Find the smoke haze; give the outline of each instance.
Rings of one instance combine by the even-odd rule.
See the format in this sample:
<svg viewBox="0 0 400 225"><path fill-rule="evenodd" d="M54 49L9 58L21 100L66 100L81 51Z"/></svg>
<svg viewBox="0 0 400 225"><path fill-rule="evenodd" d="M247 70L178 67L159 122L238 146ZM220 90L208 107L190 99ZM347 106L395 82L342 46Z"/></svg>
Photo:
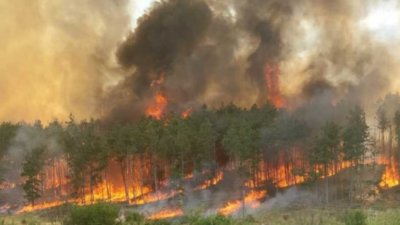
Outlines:
<svg viewBox="0 0 400 225"><path fill-rule="evenodd" d="M125 120L132 120L141 115L152 101L156 91L160 91L167 97L169 110L181 111L188 108L195 108L205 104L216 108L223 102L232 102L244 107L265 103L272 88L278 90L284 99L288 109L302 112L308 118L327 113L327 108L334 107L339 111L355 104L363 105L370 114L375 111L376 101L391 92L397 92L399 66L396 62L399 36L393 31L400 17L400 7L396 2L379 0L356 1L288 0L250 0L246 1L232 0L225 1L209 0L175 0L141 3L137 1L87 0L76 4L66 0L48 1L44 0L24 1L18 0L0 2L0 40L4 47L0 54L1 120L26 121L59 119L65 120L71 112L79 119L91 117ZM395 16L384 19L393 22L380 25L379 10L384 10L389 5ZM141 4L151 5L138 20L131 21L133 17L131 8L142 8ZM268 67L276 68L279 83L265 75ZM162 77L164 81L154 89L151 85Z"/></svg>

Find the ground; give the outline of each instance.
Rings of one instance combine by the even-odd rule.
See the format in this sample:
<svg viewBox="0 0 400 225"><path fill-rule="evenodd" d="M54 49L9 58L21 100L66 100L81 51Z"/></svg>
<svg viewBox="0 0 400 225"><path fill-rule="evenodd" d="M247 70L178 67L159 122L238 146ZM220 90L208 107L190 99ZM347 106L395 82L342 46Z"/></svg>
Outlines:
<svg viewBox="0 0 400 225"><path fill-rule="evenodd" d="M334 194L331 198L329 204L322 203L317 194L323 190L324 181L317 182L309 186L301 186L284 190L273 198L267 200L256 210L246 212L251 214L243 219L240 215L236 215L235 222L237 225L249 223L253 225L345 225L344 219L350 212L361 211L367 216L367 225L400 225L400 185L389 189L381 189L377 187L379 183L383 169L375 166L364 166L357 171L359 177L357 181L358 187L356 196L360 200L349 203L346 196ZM16 225L20 224L37 225L56 225L60 224L61 218L65 213L61 207L60 208L17 215L0 216L0 225ZM329 178L331 192L346 192L347 185L342 185L348 181L350 170L345 170L332 177Z"/></svg>

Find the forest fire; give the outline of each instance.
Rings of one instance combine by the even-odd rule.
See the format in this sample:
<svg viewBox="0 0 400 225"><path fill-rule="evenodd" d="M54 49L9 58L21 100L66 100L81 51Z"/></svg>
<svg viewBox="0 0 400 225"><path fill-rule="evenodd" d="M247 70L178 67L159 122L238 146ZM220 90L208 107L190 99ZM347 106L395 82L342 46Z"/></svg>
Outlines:
<svg viewBox="0 0 400 225"><path fill-rule="evenodd" d="M65 202L57 201L53 201L51 202L46 202L37 204L33 206L31 205L27 205L18 210L17 213L22 213L36 211L48 209L59 206L65 204Z"/></svg>
<svg viewBox="0 0 400 225"><path fill-rule="evenodd" d="M112 208L122 225L133 219L156 220L184 216L188 212L237 216L241 210L250 214L275 207L294 208L310 205L312 221L319 221L320 211L311 207L337 210L343 205L360 207L360 212L372 215L364 206L377 205L390 196L397 201L400 187L400 78L399 49L400 6L383 0L349 1L255 0L250 1L186 0L91 0L79 5L66 0L49 1L32 1L28 5L5 0L0 22L6 35L0 35L5 51L1 51L0 81L2 106L0 112L0 225L4 214L14 214L44 210L25 215L47 217L65 212L67 222L74 209L63 205L76 205L77 210ZM290 215L286 222L295 221L295 215ZM211 219L225 218L213 215ZM178 219L165 222L182 222ZM87 12L94 16L84 17Z"/></svg>
<svg viewBox="0 0 400 225"><path fill-rule="evenodd" d="M267 64L265 67L264 71L267 89L267 98L275 107L279 108L283 108L286 104L285 100L282 95L280 89L279 77L280 73L279 65L275 64Z"/></svg>
<svg viewBox="0 0 400 225"><path fill-rule="evenodd" d="M192 108L188 108L188 109L184 111L180 114L183 116L181 117L185 119L189 117L193 110Z"/></svg>
<svg viewBox="0 0 400 225"><path fill-rule="evenodd" d="M255 208L259 207L260 203L260 200L266 197L266 191L255 191L253 190L246 194L245 198L244 199L244 203L245 207ZM218 209L218 213L227 216L225 215L230 215L237 212L242 206L243 205L243 201L239 200L234 200L226 203L222 208Z"/></svg>
<svg viewBox="0 0 400 225"><path fill-rule="evenodd" d="M148 219L152 220L156 220L172 218L176 217L181 216L184 214L182 209L180 208L175 208L177 207L173 208L164 209L160 211L154 213L147 217Z"/></svg>
<svg viewBox="0 0 400 225"><path fill-rule="evenodd" d="M146 110L146 115L147 115L156 119L161 119L167 106L168 102L167 97L160 91L155 94L153 102Z"/></svg>
<svg viewBox="0 0 400 225"><path fill-rule="evenodd" d="M203 190L209 188L211 186L218 184L223 178L223 173L222 171L218 171L215 176L211 178L206 180L201 184L194 189L197 190Z"/></svg>
<svg viewBox="0 0 400 225"><path fill-rule="evenodd" d="M385 169L383 174L382 175L381 181L379 184L380 187L386 189L386 188L390 188L396 186L400 184L400 180L399 171L398 167L397 162L395 159L395 157L385 157L385 158L383 161L383 165L385 165Z"/></svg>
<svg viewBox="0 0 400 225"><path fill-rule="evenodd" d="M165 200L173 197L182 192L180 189L179 191L175 191L163 192L159 191L155 193L154 192L146 194L137 198L133 200L131 204L134 205L141 205L154 202Z"/></svg>

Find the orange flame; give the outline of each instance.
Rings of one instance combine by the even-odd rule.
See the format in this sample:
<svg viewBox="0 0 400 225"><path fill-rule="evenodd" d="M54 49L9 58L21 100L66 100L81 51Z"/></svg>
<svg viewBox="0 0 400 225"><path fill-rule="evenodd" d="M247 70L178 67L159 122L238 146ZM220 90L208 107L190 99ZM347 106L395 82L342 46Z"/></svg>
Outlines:
<svg viewBox="0 0 400 225"><path fill-rule="evenodd" d="M17 213L29 212L41 210L47 209L59 206L64 204L64 202L60 201L54 201L52 202L47 202L38 204L34 206L30 205L25 206L18 210Z"/></svg>
<svg viewBox="0 0 400 225"><path fill-rule="evenodd" d="M159 120L160 119L161 119L163 115L165 110L168 103L168 101L166 97L163 93L159 92L158 91L154 97L154 101L146 110L146 115L154 118Z"/></svg>
<svg viewBox="0 0 400 225"><path fill-rule="evenodd" d="M150 203L167 199L171 198L182 192L182 190L178 190L180 191L160 192L162 191L157 192L149 193L138 198L133 200L132 205L142 205L148 203Z"/></svg>
<svg viewBox="0 0 400 225"><path fill-rule="evenodd" d="M400 179L397 162L396 161L394 157L389 158L385 157L382 161L384 161L381 163L385 165L385 170L382 176L381 181L378 185L382 188L390 188L396 186L400 184Z"/></svg>
<svg viewBox="0 0 400 225"><path fill-rule="evenodd" d="M256 208L260 206L260 200L266 197L266 193L267 195L266 191L253 191L255 190L251 191L245 196L244 200L245 206L251 207L252 208ZM242 201L238 200L232 200L234 201L230 201L223 206L223 207L218 210L218 213L226 216L234 213L238 211L242 206Z"/></svg>
<svg viewBox="0 0 400 225"><path fill-rule="evenodd" d="M149 216L147 218L151 220L158 220L163 219L172 218L180 216L184 215L183 214L183 212L181 208L172 208L170 209L164 209Z"/></svg>
<svg viewBox="0 0 400 225"><path fill-rule="evenodd" d="M209 188L211 186L213 186L219 183L223 178L223 173L222 171L218 171L215 176L216 177L214 177L210 179L208 179L201 184L194 189L196 190L203 190Z"/></svg>
<svg viewBox="0 0 400 225"><path fill-rule="evenodd" d="M279 78L280 72L279 67L280 66L276 65L267 64L264 69L265 78L267 87L267 97L270 102L277 108L281 108L285 107L286 103L284 99L281 94L280 89Z"/></svg>
<svg viewBox="0 0 400 225"><path fill-rule="evenodd" d="M181 115L183 116L181 117L185 119L189 117L193 110L194 109L190 108L188 109L184 111L183 111Z"/></svg>

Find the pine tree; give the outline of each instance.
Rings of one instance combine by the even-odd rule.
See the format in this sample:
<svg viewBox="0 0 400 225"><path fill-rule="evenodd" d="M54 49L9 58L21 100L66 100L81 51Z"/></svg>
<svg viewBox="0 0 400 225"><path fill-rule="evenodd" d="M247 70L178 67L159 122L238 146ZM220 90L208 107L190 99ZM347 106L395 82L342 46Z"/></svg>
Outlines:
<svg viewBox="0 0 400 225"><path fill-rule="evenodd" d="M319 135L315 138L310 157L311 164L323 165L323 171L325 179L324 181L325 191L325 202L328 203L329 201L329 191L328 176L329 168L338 158L340 147L341 140L340 131L340 127L336 123L332 122L328 122L323 126Z"/></svg>
<svg viewBox="0 0 400 225"><path fill-rule="evenodd" d="M343 136L343 147L344 159L350 161L355 167L357 169L364 155L367 148L368 135L368 126L366 123L365 112L358 106L351 110L348 117L346 126L344 127ZM353 200L354 180L354 169L351 169L350 180L350 186L349 197L351 201Z"/></svg>
<svg viewBox="0 0 400 225"><path fill-rule="evenodd" d="M44 151L45 151L44 147L37 147L30 152L26 155L25 160L23 164L23 170L21 175L25 180L22 186L25 193L25 197L31 204L33 206L35 205L35 201L41 197L41 190L40 186L42 181L40 180L39 175L43 167L44 161Z"/></svg>

